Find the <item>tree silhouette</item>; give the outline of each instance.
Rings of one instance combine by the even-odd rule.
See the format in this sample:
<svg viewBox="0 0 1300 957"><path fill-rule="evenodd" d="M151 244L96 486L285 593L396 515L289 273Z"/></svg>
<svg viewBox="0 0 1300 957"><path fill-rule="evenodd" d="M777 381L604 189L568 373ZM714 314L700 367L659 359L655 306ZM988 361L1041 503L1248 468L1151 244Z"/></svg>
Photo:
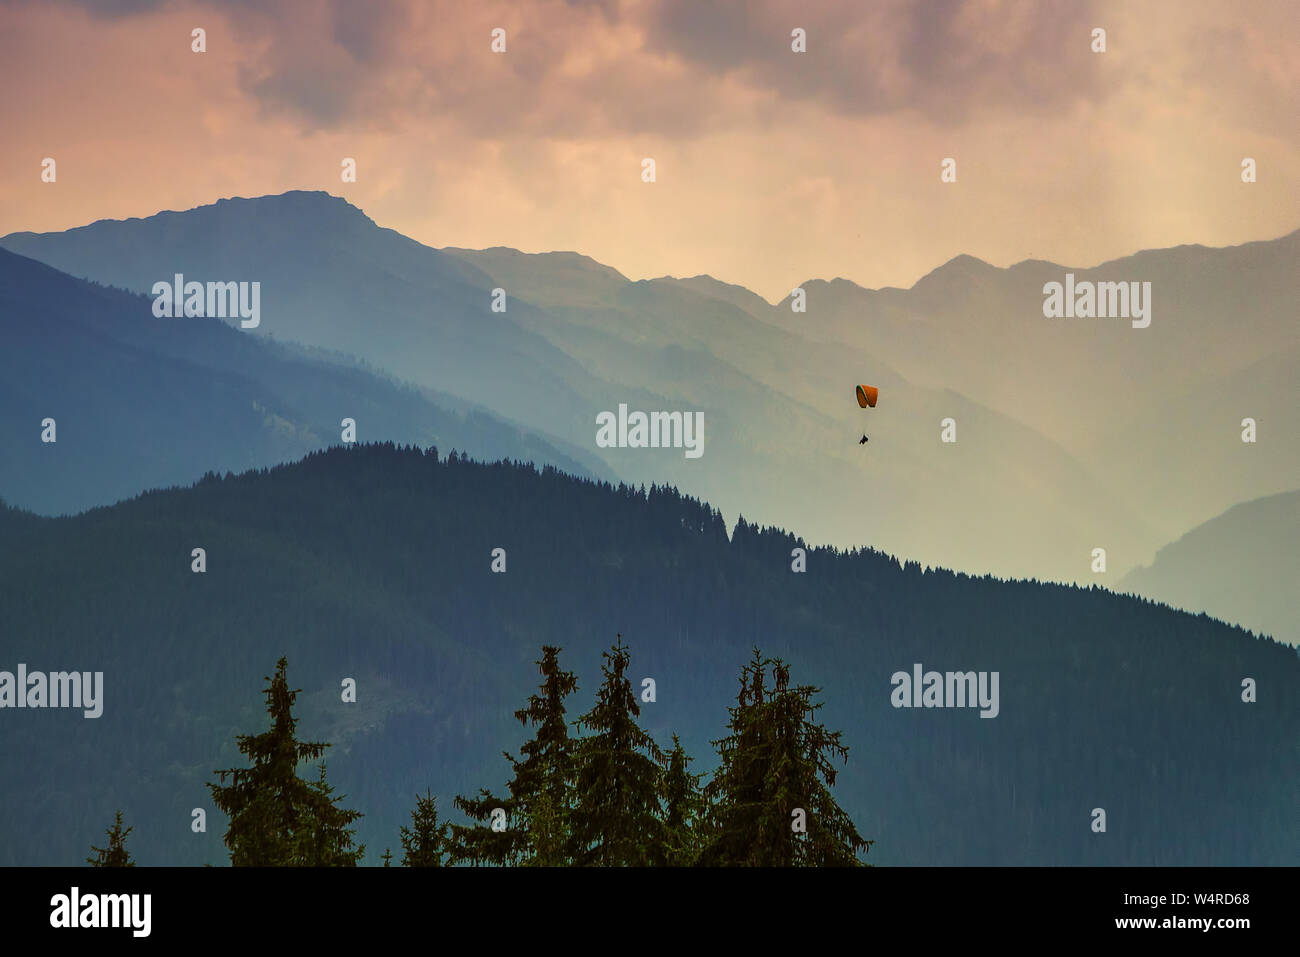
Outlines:
<svg viewBox="0 0 1300 957"><path fill-rule="evenodd" d="M577 801L572 818L571 844L575 864L605 866L642 866L663 863L668 840L659 800L665 754L635 720L641 713L626 672L631 657L620 636L610 651L603 653L603 681L593 708L579 719L578 725L595 733L582 739L578 750Z"/></svg>
<svg viewBox="0 0 1300 957"><path fill-rule="evenodd" d="M442 866L443 847L446 839L447 824L439 825L435 798L427 789L425 797L417 795L415 808L411 813L411 827L401 826L400 831L400 841L404 852L400 864L407 867L435 867Z"/></svg>
<svg viewBox="0 0 1300 957"><path fill-rule="evenodd" d="M300 690L290 690L286 678L287 660L282 656L266 690L267 710L271 718L271 729L258 735L239 735L237 748L251 760L251 767L215 771L222 784L208 784L216 804L229 818L229 827L224 838L233 866L354 866L364 853L364 846L354 847L352 825L362 814L339 807L321 762L317 782L307 782L297 775L298 764L322 757L329 743L297 741L292 707Z"/></svg>
<svg viewBox="0 0 1300 957"><path fill-rule="evenodd" d="M715 742L721 763L704 793L710 801L708 835L699 863L720 866L808 866L859 865L858 853L867 851L872 842L862 838L846 813L838 807L829 791L837 775L832 759L847 760L847 748L841 744L841 732L829 732L814 720L821 705L811 700L821 690L811 686L789 687L789 667L779 658L764 658L756 648L751 662L742 669L737 705L728 709L730 734ZM793 826L795 812L802 810L807 832L796 832ZM774 681L770 693L764 685L769 667Z"/></svg>
<svg viewBox="0 0 1300 957"><path fill-rule="evenodd" d="M546 644L537 665L543 680L538 693L531 695L526 706L514 712L521 725L536 727L536 735L521 747L522 761L504 753L513 770L507 796L499 797L482 788L477 797L455 797L454 804L479 826L451 825L450 847L452 860L474 863L559 865L567 862L564 849L571 806L574 758L563 701L578 688L575 674L560 669L558 659L560 648ZM491 826L494 811L499 808L506 814L506 829L498 831Z"/></svg>
<svg viewBox="0 0 1300 957"><path fill-rule="evenodd" d="M107 846L102 848L92 845L93 856L85 859L92 867L134 867L135 863L125 846L125 838L134 828L123 829L122 810L116 810L114 824L106 830L108 839Z"/></svg>
<svg viewBox="0 0 1300 957"><path fill-rule="evenodd" d="M662 800L667 843L663 855L663 863L672 866L689 866L695 862L699 852L699 821L704 809L704 802L700 787L701 774L690 773L688 766L692 760L681 744L677 734L672 735L673 747L668 756L668 766L663 778Z"/></svg>
<svg viewBox="0 0 1300 957"><path fill-rule="evenodd" d="M338 807L339 798L333 796L334 788L326 782L326 764L322 761L318 766L318 779L310 784L304 818L306 824L295 833L297 849L293 863L303 866L323 867L330 866L355 867L364 855L365 845L354 845L355 829L349 826L362 816L360 812Z"/></svg>

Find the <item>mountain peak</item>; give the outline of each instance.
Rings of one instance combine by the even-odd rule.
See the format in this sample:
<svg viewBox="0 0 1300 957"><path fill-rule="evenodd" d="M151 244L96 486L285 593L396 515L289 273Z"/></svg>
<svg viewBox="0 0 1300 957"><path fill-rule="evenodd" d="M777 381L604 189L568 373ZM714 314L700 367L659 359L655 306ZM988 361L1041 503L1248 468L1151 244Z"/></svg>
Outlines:
<svg viewBox="0 0 1300 957"><path fill-rule="evenodd" d="M236 196L220 198L215 203L207 205L218 207L246 203L269 206L296 208L326 207L359 209L345 199L323 190L291 190L276 194L266 194L254 197L244 197ZM205 208L201 206L195 209Z"/></svg>
<svg viewBox="0 0 1300 957"><path fill-rule="evenodd" d="M911 287L912 291L922 293L935 293L946 296L956 294L965 294L975 287L989 281L1003 270L968 254L960 254L923 276Z"/></svg>
<svg viewBox="0 0 1300 957"><path fill-rule="evenodd" d="M195 208L189 212L201 214L208 210L219 212L251 211L258 214L273 214L278 216L288 214L313 218L317 220L332 219L360 220L371 224L375 223L362 210L343 198L322 190L291 190L278 194L270 194L254 197L229 197L218 199L215 203Z"/></svg>
<svg viewBox="0 0 1300 957"><path fill-rule="evenodd" d="M180 210L162 210L148 216L119 219L104 218L66 231L68 236L84 236L103 228L126 225L135 228L150 222L175 223L184 218L191 221L222 220L247 217L270 220L292 215L314 229L331 224L375 224L364 212L346 200L325 191L292 190L284 193L250 197L224 197L214 202ZM1 238L8 240L58 236L64 233L15 232Z"/></svg>
<svg viewBox="0 0 1300 957"><path fill-rule="evenodd" d="M726 282L705 274L699 274L691 277L679 278L666 276L652 281L672 284L704 298L728 303L755 317L767 318L773 306L760 296L743 286Z"/></svg>
<svg viewBox="0 0 1300 957"><path fill-rule="evenodd" d="M945 272L969 275L986 274L1001 271L996 267L972 255L963 253L952 258L932 271L920 280L918 280L918 284L928 278Z"/></svg>

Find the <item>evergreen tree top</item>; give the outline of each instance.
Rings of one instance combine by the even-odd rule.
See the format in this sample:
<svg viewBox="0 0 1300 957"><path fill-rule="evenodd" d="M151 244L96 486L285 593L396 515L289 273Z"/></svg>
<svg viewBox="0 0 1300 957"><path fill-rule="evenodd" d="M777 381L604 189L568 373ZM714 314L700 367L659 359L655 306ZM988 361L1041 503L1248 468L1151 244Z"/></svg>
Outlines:
<svg viewBox="0 0 1300 957"><path fill-rule="evenodd" d="M572 801L574 742L570 739L564 699L577 690L576 675L559 667L559 647L546 644L536 664L543 680L537 692L529 696L526 706L514 713L522 726L536 728L535 735L521 746L519 760L505 752L513 774L507 786L508 796L498 796L482 788L476 797L457 796L453 804L477 824L468 826L451 824L448 844L451 860L490 864L563 863L567 860L561 851ZM505 830L495 830L490 826L496 809L503 811L507 820Z"/></svg>
<svg viewBox="0 0 1300 957"><path fill-rule="evenodd" d="M272 727L263 734L237 736L239 750L250 759L250 767L218 770L220 784L208 783L216 804L230 819L225 839L234 866L354 866L364 853L364 845L353 847L354 823L362 816L358 811L343 809L326 779L326 764L320 761L317 780L310 783L297 775L298 764L321 757L330 745L325 742L299 742L295 735L297 722L291 711L299 691L290 689L286 678L287 660L280 657L274 677L267 677L266 701Z"/></svg>
<svg viewBox="0 0 1300 957"><path fill-rule="evenodd" d="M710 806L710 839L701 859L707 864L790 865L856 865L873 842L864 839L830 794L837 772L834 761L847 762L848 751L838 731L832 733L814 719L822 703L812 700L821 690L811 685L790 686L790 668L781 658L767 658L755 647L751 661L742 670L736 705L728 709L730 734L715 742L721 765L705 790ZM801 811L804 830L795 829Z"/></svg>
<svg viewBox="0 0 1300 957"><path fill-rule="evenodd" d="M95 867L134 867L135 863L125 846L125 839L135 827L123 828L123 814L120 809L115 812L114 824L106 830L108 839L107 846L103 848L92 845L93 856L86 858L86 862Z"/></svg>
<svg viewBox="0 0 1300 957"><path fill-rule="evenodd" d="M646 865L660 862L668 841L660 803L661 781L667 756L637 722L641 710L626 674L631 655L619 636L611 650L603 653L603 680L592 708L578 720L579 726L593 733L582 739L578 752L577 797L571 837L575 862L606 866Z"/></svg>

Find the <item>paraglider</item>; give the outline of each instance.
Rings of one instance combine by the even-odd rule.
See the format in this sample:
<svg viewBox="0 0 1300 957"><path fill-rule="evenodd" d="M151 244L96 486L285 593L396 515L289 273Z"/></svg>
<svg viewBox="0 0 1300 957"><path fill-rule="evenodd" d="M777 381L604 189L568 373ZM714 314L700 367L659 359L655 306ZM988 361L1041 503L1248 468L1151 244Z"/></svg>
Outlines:
<svg viewBox="0 0 1300 957"><path fill-rule="evenodd" d="M859 406L864 409L869 407L874 408L877 403L879 392L878 388L869 385L859 384L856 388L856 396ZM867 435L864 433L859 441L860 445L866 444L869 440Z"/></svg>

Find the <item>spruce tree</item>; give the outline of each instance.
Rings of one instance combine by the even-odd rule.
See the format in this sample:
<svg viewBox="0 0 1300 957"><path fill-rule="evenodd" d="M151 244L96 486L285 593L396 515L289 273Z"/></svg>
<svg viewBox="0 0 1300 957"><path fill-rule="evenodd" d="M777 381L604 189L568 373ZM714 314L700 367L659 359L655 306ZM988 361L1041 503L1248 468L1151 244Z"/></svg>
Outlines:
<svg viewBox="0 0 1300 957"><path fill-rule="evenodd" d="M355 829L349 826L362 816L360 812L338 807L339 798L333 796L334 788L326 782L326 764L322 761L318 766L318 779L309 785L309 800L304 818L305 824L295 834L297 849L294 858L295 865L318 867L342 866L355 867L364 855L365 845L354 845Z"/></svg>
<svg viewBox="0 0 1300 957"><path fill-rule="evenodd" d="M381 859L383 862L382 866L386 868L391 867L392 854L390 848L386 848L385 853L381 855Z"/></svg>
<svg viewBox="0 0 1300 957"><path fill-rule="evenodd" d="M324 742L299 742L295 734L297 721L291 712L299 690L290 690L286 678L287 661L282 656L266 690L267 709L272 727L262 734L237 736L238 749L252 762L250 767L214 771L222 783L208 784L216 804L229 817L229 827L224 838L233 866L354 866L364 853L364 846L353 848L351 824L362 815L340 807L325 779L325 765L320 764L318 781L308 782L296 774L299 763L321 758L329 744Z"/></svg>
<svg viewBox="0 0 1300 957"><path fill-rule="evenodd" d="M719 752L719 766L703 794L708 805L701 826L701 852L698 863L714 866L746 862L749 845L764 809L764 765L760 743L757 705L764 700L764 678L763 661L756 649L753 661L742 668L736 708L728 708L730 735L712 743Z"/></svg>
<svg viewBox="0 0 1300 957"><path fill-rule="evenodd" d="M822 704L811 700L821 690L811 686L789 687L789 667L779 658L765 658L755 648L753 660L742 670L737 706L729 709L729 735L716 742L721 764L704 793L709 802L706 844L698 862L718 866L808 866L861 865L858 854L867 852L872 842L862 838L846 813L838 807L829 791L836 779L835 759L847 762L847 749L841 742L841 732L830 732L814 720ZM804 810L807 833L796 833L792 826L794 810ZM769 667L774 678L770 692L765 685Z"/></svg>
<svg viewBox="0 0 1300 957"><path fill-rule="evenodd" d="M425 796L416 795L416 807L411 813L412 823L410 827L402 826L400 830L400 841L404 853L400 863L407 867L441 867L447 828L446 824L439 825L435 798L427 789Z"/></svg>
<svg viewBox="0 0 1300 957"><path fill-rule="evenodd" d="M123 817L121 809L115 812L115 823L106 832L108 839L107 846L103 848L92 845L93 856L85 859L92 867L134 867L135 863L125 846L125 838L134 828L122 829Z"/></svg>
<svg viewBox="0 0 1300 957"><path fill-rule="evenodd" d="M514 716L525 727L536 727L535 736L520 748L522 761L504 752L513 772L506 796L497 796L482 788L476 797L457 796L453 804L479 825L464 826L452 823L449 847L452 861L479 864L529 864L558 865L566 863L565 839L572 800L573 770L573 743L569 737L564 700L578 688L575 674L561 670L558 661L559 647L543 646L541 659L536 663L543 680L538 690ZM499 807L506 815L506 830L499 831L492 829L493 811Z"/></svg>
<svg viewBox="0 0 1300 957"><path fill-rule="evenodd" d="M705 808L699 782L703 775L691 773L687 767L693 759L686 753L676 733L672 737L673 747L668 756L668 766L663 778L662 800L664 811L664 822L667 842L662 855L663 863L672 866L689 866L694 863L699 851L700 819Z"/></svg>
<svg viewBox="0 0 1300 957"><path fill-rule="evenodd" d="M579 726L594 733L582 739L578 749L577 802L572 816L571 845L574 862L581 865L612 866L643 866L664 863L664 850L669 844L659 800L665 755L653 740L635 721L641 712L626 673L630 656L619 635L616 644L603 655L602 673L604 678L593 708L578 720Z"/></svg>
<svg viewBox="0 0 1300 957"><path fill-rule="evenodd" d="M551 867L570 864L567 827L567 808L557 806L556 801L547 789L543 789L533 796L527 817L531 855L523 862L528 866Z"/></svg>

